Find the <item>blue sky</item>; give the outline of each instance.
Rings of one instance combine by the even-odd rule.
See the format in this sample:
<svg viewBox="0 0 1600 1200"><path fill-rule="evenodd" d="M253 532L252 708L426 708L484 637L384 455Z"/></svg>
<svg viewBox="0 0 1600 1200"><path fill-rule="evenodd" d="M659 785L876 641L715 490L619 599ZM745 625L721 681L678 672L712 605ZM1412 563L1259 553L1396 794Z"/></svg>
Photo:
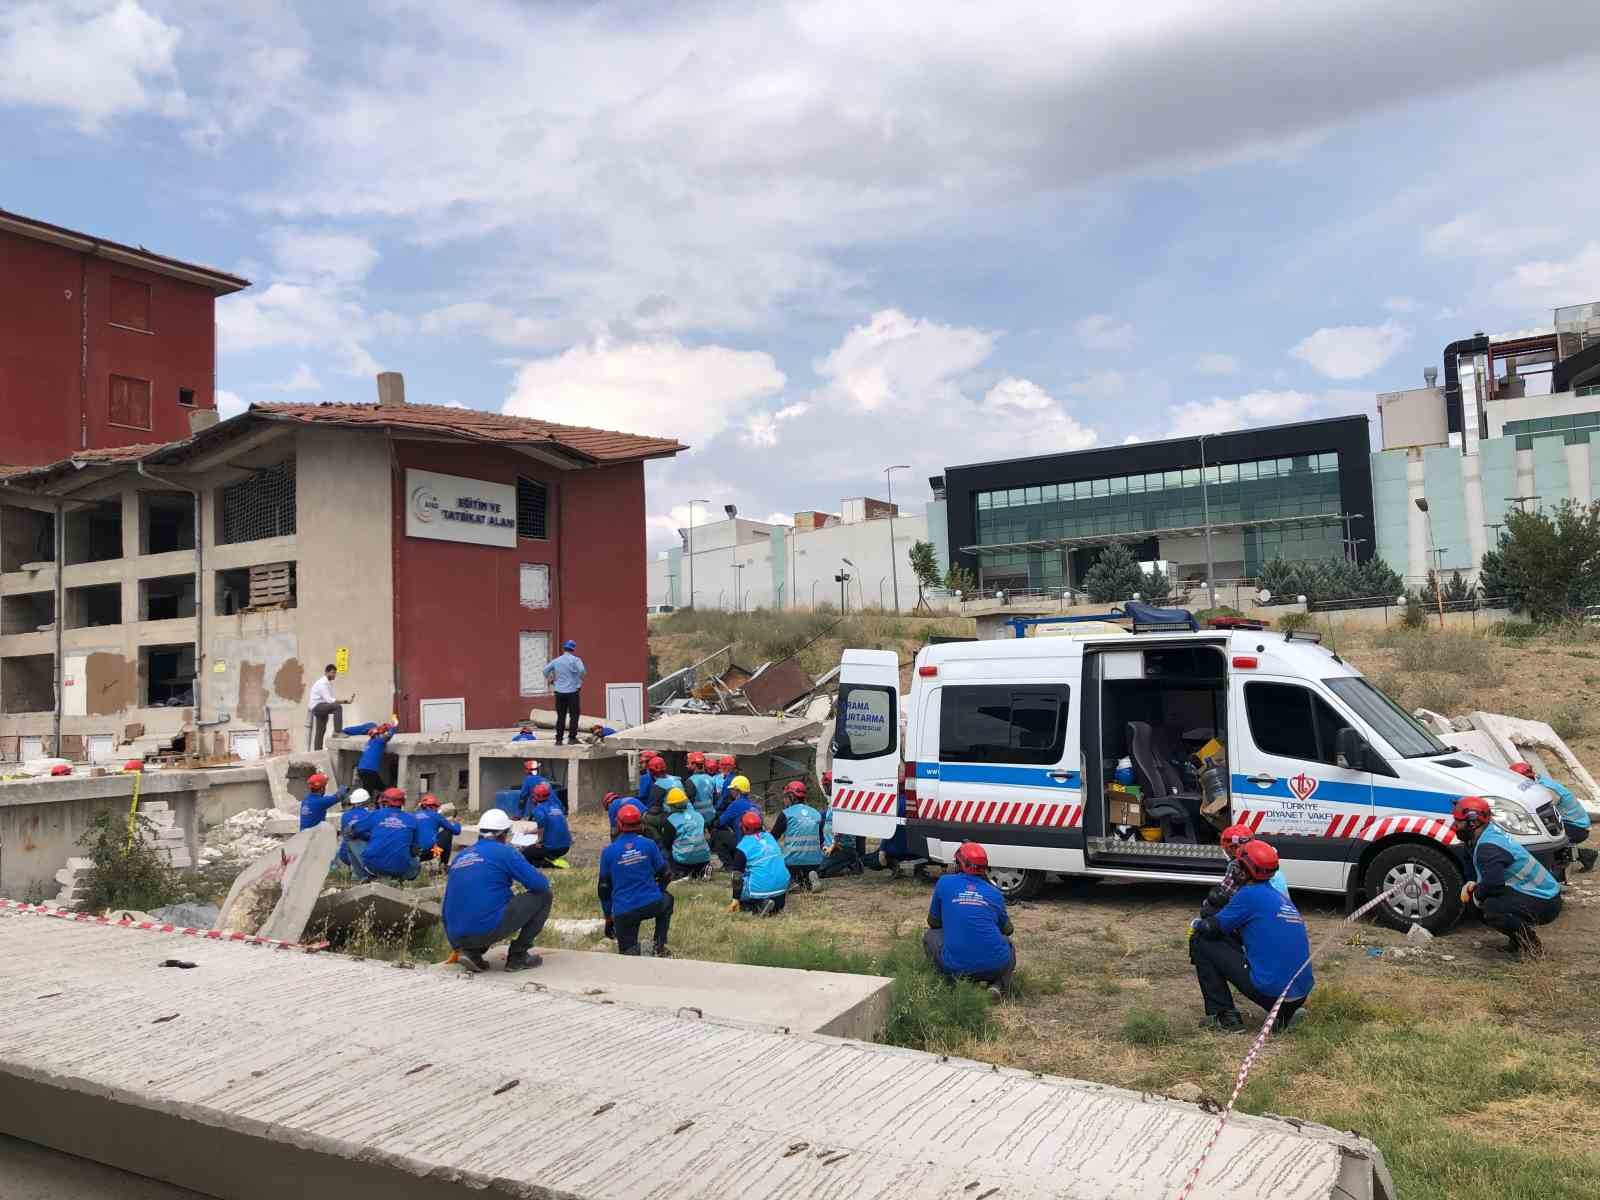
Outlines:
<svg viewBox="0 0 1600 1200"><path fill-rule="evenodd" d="M219 384L226 407L277 399L371 401L377 369L403 370L409 397L682 438L694 451L648 470L652 544L665 545L693 497L762 517L880 491L884 465L912 463L897 482L911 505L927 499L926 476L960 462L1373 409L1374 392L1413 386L1454 337L1548 325L1552 306L1600 299L1600 171L1583 142L1600 102L1600 7L1561 2L1296 5L1210 2L686 4L384 3L353 5L145 0L14 0L0 8L0 207L244 273L256 286L219 303Z"/></svg>

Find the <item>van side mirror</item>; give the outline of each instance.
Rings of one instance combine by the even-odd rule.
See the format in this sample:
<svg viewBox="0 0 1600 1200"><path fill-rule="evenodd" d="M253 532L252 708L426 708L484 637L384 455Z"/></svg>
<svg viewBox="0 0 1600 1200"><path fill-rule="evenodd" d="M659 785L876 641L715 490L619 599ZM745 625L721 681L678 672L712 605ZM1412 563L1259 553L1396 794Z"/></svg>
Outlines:
<svg viewBox="0 0 1600 1200"><path fill-rule="evenodd" d="M1387 765L1372 749L1359 732L1349 727L1342 727L1336 732L1335 751L1338 765L1352 770L1390 773Z"/></svg>

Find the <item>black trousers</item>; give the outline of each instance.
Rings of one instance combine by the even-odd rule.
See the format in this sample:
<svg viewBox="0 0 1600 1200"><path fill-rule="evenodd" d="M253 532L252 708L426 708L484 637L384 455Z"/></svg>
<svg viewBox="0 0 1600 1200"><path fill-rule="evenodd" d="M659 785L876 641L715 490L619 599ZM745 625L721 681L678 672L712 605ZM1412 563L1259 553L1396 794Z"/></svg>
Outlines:
<svg viewBox="0 0 1600 1200"><path fill-rule="evenodd" d="M786 903L786 895L779 895L775 897L752 899L740 899L739 903L742 912L759 914L764 905L770 900L774 904L773 915L784 911Z"/></svg>
<svg viewBox="0 0 1600 1200"><path fill-rule="evenodd" d="M509 955L527 953L549 917L553 901L552 893L545 892L523 892L513 896L508 904L500 925L493 932L465 937L452 943L455 949L481 952L510 936Z"/></svg>
<svg viewBox="0 0 1600 1200"><path fill-rule="evenodd" d="M685 878L704 879L709 869L709 862L689 864L671 858L670 863L672 873L674 878Z"/></svg>
<svg viewBox="0 0 1600 1200"><path fill-rule="evenodd" d="M850 874L862 874L864 867L859 851L853 848L840 847L836 844L835 850L825 858L824 863L817 869L821 878L834 878Z"/></svg>
<svg viewBox="0 0 1600 1200"><path fill-rule="evenodd" d="M1230 938L1205 938L1194 936L1190 947L1207 1016L1214 1016L1225 1011L1238 1011L1230 985L1263 1010L1269 1012L1278 998L1261 991L1251 980L1242 945ZM1280 1010L1279 1023L1284 1025L1305 1001L1301 999L1286 1001Z"/></svg>
<svg viewBox="0 0 1600 1200"><path fill-rule="evenodd" d="M813 871L820 873L821 868L819 864L811 865L792 865L788 867L792 886L797 885L808 890L810 886L808 878L809 873Z"/></svg>
<svg viewBox="0 0 1600 1200"><path fill-rule="evenodd" d="M568 742L576 744L578 740L578 722L580 707L580 692L575 691L568 693L556 692L555 697L556 724L555 729L555 741L557 745L562 744L564 735Z"/></svg>
<svg viewBox="0 0 1600 1200"><path fill-rule="evenodd" d="M343 729L342 706L334 703L323 702L311 707L310 712L314 720L312 740L312 750L319 750L323 748L325 734L330 715L334 729Z"/></svg>
<svg viewBox="0 0 1600 1200"><path fill-rule="evenodd" d="M435 845L440 851L440 860L447 868L453 851L453 840L454 836L449 829L441 827L435 839Z"/></svg>
<svg viewBox="0 0 1600 1200"><path fill-rule="evenodd" d="M379 772L362 769L358 768L356 773L358 785L367 790L372 798L376 799L386 786Z"/></svg>
<svg viewBox="0 0 1600 1200"><path fill-rule="evenodd" d="M552 849L542 846L529 846L522 849L523 856L531 865L537 867L547 867L557 859L564 858L570 847Z"/></svg>
<svg viewBox="0 0 1600 1200"><path fill-rule="evenodd" d="M619 953L625 955L640 955L639 932L641 924L647 920L654 920L654 944L658 949L667 946L670 921L674 906L674 900L670 893L664 893L660 899L650 904L621 913L614 913L613 918Z"/></svg>
<svg viewBox="0 0 1600 1200"><path fill-rule="evenodd" d="M937 972L949 978L968 979L987 984L992 983L1007 991L1010 987L1016 964L1016 956L1014 944L1010 950L1010 960L1006 966L992 971L953 973L944 968L941 962L945 931L941 928L928 928L923 934L923 947L928 960Z"/></svg>
<svg viewBox="0 0 1600 1200"><path fill-rule="evenodd" d="M1484 898L1481 906L1485 924L1516 940L1533 927L1551 923L1561 913L1562 901L1560 895L1548 900L1540 900L1508 888L1498 893Z"/></svg>
<svg viewBox="0 0 1600 1200"><path fill-rule="evenodd" d="M714 831L711 841L711 847L725 870L731 870L734 863L734 855L740 836L737 832L727 829L719 828Z"/></svg>

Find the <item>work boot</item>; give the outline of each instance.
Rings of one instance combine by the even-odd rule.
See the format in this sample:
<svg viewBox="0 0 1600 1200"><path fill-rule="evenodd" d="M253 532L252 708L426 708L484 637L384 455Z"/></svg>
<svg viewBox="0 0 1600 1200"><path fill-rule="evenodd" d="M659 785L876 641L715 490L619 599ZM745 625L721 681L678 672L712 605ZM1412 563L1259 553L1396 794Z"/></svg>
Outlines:
<svg viewBox="0 0 1600 1200"><path fill-rule="evenodd" d="M1526 957L1539 957L1543 951L1542 942L1535 929L1531 927L1525 927L1512 939L1513 949Z"/></svg>
<svg viewBox="0 0 1600 1200"><path fill-rule="evenodd" d="M653 948L653 955L657 958L668 958L672 957L671 953L668 947L665 943L656 943Z"/></svg>
<svg viewBox="0 0 1600 1200"><path fill-rule="evenodd" d="M489 965L483 956L482 952L474 950L461 950L459 956L459 964L469 973L475 974L484 972L489 969Z"/></svg>
<svg viewBox="0 0 1600 1200"><path fill-rule="evenodd" d="M806 877L808 889L812 892L819 892L822 887L821 880L818 870L812 869L807 872Z"/></svg>
<svg viewBox="0 0 1600 1200"><path fill-rule="evenodd" d="M1584 873L1591 872L1600 858L1600 850L1579 848L1576 853L1580 866L1580 871Z"/></svg>
<svg viewBox="0 0 1600 1200"><path fill-rule="evenodd" d="M1223 1032L1242 1032L1245 1028L1245 1024L1238 1010L1224 1010L1214 1015L1210 1016L1202 1023L1204 1027Z"/></svg>
<svg viewBox="0 0 1600 1200"><path fill-rule="evenodd" d="M995 1003L1000 1003L1003 998L1002 989L996 984L992 983L987 985L987 992L991 999Z"/></svg>
<svg viewBox="0 0 1600 1200"><path fill-rule="evenodd" d="M520 971L536 968L542 965L542 957L536 953L519 952L508 954L504 968L507 972Z"/></svg>
<svg viewBox="0 0 1600 1200"><path fill-rule="evenodd" d="M771 917L777 910L777 905L774 899L768 898L761 903L759 915L763 917Z"/></svg>

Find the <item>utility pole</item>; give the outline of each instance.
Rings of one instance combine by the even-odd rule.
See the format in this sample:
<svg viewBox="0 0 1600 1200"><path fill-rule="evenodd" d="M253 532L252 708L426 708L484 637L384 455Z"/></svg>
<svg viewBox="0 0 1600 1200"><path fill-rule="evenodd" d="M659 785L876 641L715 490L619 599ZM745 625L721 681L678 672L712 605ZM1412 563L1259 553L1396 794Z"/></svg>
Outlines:
<svg viewBox="0 0 1600 1200"><path fill-rule="evenodd" d="M1417 508L1422 511L1425 517L1431 556L1435 556L1435 564L1432 581L1435 590L1440 629L1444 628L1443 587L1441 578L1443 550L1437 547L1434 541L1431 525L1431 515L1428 500L1424 497L1417 497L1414 501Z"/></svg>
<svg viewBox="0 0 1600 1200"><path fill-rule="evenodd" d="M894 534L894 510L892 496L892 471L899 469L910 469L908 464L897 464L885 468L884 473L886 478L887 500L890 506L889 515L890 551L891 574L893 581L893 596L896 615L900 613L900 607Z"/></svg>
<svg viewBox="0 0 1600 1200"><path fill-rule="evenodd" d="M699 499L689 500L688 554L689 560L688 578L689 582L689 596L687 608L695 608L694 567L694 553L693 540L695 505L701 503L709 504L709 500Z"/></svg>
<svg viewBox="0 0 1600 1200"><path fill-rule="evenodd" d="M744 568L744 564L736 562L731 565L735 573L735 599L736 603L735 612L743 612L742 591L742 572Z"/></svg>
<svg viewBox="0 0 1600 1200"><path fill-rule="evenodd" d="M1343 540L1346 549L1347 557L1350 561L1355 561L1356 557L1355 546L1367 539L1355 539L1352 535L1352 524L1354 520L1362 518L1363 514L1343 514L1340 518L1344 525L1345 533Z"/></svg>
<svg viewBox="0 0 1600 1200"><path fill-rule="evenodd" d="M1513 502L1518 504L1520 511L1527 513L1526 503L1530 501L1537 501L1543 497L1539 495L1528 495L1526 496L1518 496L1506 497L1507 502Z"/></svg>
<svg viewBox="0 0 1600 1200"><path fill-rule="evenodd" d="M1200 484L1201 482L1209 607L1217 608L1211 524L1209 513L1207 474L1204 443L1209 434L1200 434L1197 439L1200 459Z"/></svg>

